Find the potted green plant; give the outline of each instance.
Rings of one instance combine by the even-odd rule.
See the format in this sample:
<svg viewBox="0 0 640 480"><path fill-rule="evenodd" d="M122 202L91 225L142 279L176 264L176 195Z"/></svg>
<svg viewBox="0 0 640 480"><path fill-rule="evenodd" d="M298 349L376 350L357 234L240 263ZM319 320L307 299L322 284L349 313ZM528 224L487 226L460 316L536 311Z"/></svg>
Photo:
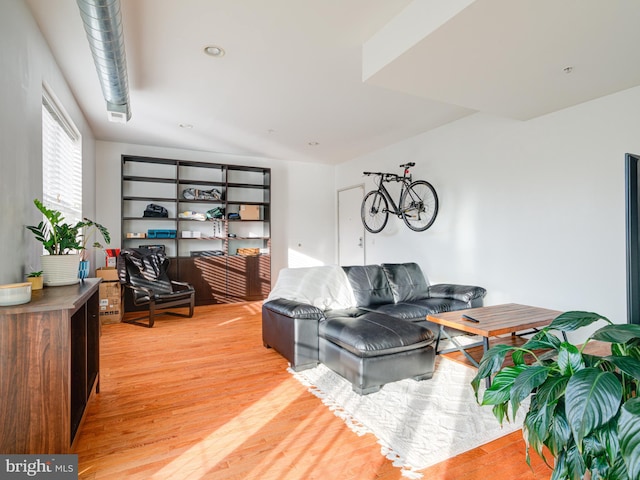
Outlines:
<svg viewBox="0 0 640 480"><path fill-rule="evenodd" d="M75 226L81 231L81 257L83 260L87 260L87 254L88 250L87 246L92 237L100 233L104 241L108 244L110 243L110 234L106 227L85 217L85 218ZM106 248L99 242L95 241L91 245L92 247L102 249Z"/></svg>
<svg viewBox="0 0 640 480"><path fill-rule="evenodd" d="M92 237L97 236L98 232L102 236L103 240L108 244L110 243L110 235L106 227L85 217L84 219L75 226L80 230L81 244L80 253L79 276L81 278L86 278L88 275L90 266L88 258L88 245ZM94 248L104 249L105 248L99 241L95 241L90 245Z"/></svg>
<svg viewBox="0 0 640 480"><path fill-rule="evenodd" d="M42 270L40 271L33 271L27 274L27 280L32 286L32 291L37 290L39 290L43 288L43 278L42 276L43 272Z"/></svg>
<svg viewBox="0 0 640 480"><path fill-rule="evenodd" d="M509 406L513 418L525 399L530 398L523 426L523 435L527 445L526 460L530 461L529 450L533 449L549 465L544 453L544 446L554 458L552 480L585 478L615 480L635 480L640 478L640 325L616 324L596 313L577 311L562 313L547 327L538 332L522 346L497 345L488 350L481 360L477 374L471 384L481 405L492 405L494 414L500 423L509 418ZM554 332L574 331L600 320L608 324L597 330L580 346L561 341ZM593 339L610 344L610 355L601 356L585 353L585 348ZM491 385L479 399L481 381L495 374ZM513 366L505 366L504 362L509 352L513 361Z"/></svg>
<svg viewBox="0 0 640 480"><path fill-rule="evenodd" d="M35 234L36 239L40 241L48 254L41 257L42 267L44 274L44 284L48 286L67 285L77 283L79 275L79 264L82 259L81 253L86 251L86 245L91 235L96 232L100 232L106 242L110 241L109 234L105 227L86 218L75 224L64 223L62 212L48 208L39 200L35 198L34 203L38 209L45 217L37 226L27 226L26 228Z"/></svg>

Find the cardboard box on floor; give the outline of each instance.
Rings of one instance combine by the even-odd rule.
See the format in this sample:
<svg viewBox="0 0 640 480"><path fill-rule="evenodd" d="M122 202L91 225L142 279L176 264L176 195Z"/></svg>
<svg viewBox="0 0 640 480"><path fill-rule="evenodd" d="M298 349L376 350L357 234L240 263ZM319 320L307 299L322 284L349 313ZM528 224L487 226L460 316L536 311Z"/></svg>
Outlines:
<svg viewBox="0 0 640 480"><path fill-rule="evenodd" d="M121 295L121 285L117 282L101 282L99 288L99 313L101 324L119 323L121 321L123 313Z"/></svg>
<svg viewBox="0 0 640 480"><path fill-rule="evenodd" d="M99 286L99 313L101 324L119 323L122 319L123 312L122 303L121 286L118 280L117 271L115 268L98 268L96 271L96 276L103 279Z"/></svg>
<svg viewBox="0 0 640 480"><path fill-rule="evenodd" d="M96 277L104 279L102 283L106 282L119 281L117 271L115 267L102 267L96 269Z"/></svg>

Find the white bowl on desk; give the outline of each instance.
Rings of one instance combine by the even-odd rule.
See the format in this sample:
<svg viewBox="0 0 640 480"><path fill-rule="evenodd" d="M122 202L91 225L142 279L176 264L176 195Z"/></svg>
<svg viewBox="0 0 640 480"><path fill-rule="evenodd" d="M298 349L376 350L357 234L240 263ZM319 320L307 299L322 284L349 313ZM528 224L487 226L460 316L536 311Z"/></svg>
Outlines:
<svg viewBox="0 0 640 480"><path fill-rule="evenodd" d="M9 306L22 304L30 302L31 298L31 283L26 282L24 283L17 283L0 285L0 306Z"/></svg>

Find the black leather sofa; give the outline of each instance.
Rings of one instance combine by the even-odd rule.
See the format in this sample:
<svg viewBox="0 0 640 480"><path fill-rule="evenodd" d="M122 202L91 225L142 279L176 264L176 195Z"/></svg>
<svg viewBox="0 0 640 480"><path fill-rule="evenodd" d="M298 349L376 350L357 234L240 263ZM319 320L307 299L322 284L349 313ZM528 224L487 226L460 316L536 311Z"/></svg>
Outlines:
<svg viewBox="0 0 640 480"><path fill-rule="evenodd" d="M347 280L345 284L350 290L351 300L331 309L315 306L300 299L279 297L277 285L262 309L262 332L264 345L275 349L287 359L294 371L315 367L320 361L351 382L355 391L362 394L375 392L386 383L406 378L425 379L432 377L435 354L434 343L438 327L425 319L428 314L482 306L486 290L477 286L446 284L429 285L418 265L413 263L340 267ZM303 284L309 275L302 275L299 281ZM307 292L315 285L306 285Z"/></svg>

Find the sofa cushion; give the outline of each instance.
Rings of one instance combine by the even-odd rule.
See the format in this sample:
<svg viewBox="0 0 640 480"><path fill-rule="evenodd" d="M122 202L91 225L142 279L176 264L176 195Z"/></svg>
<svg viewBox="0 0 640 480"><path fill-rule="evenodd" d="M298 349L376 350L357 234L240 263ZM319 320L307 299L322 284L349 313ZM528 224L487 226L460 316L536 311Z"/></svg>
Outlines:
<svg viewBox="0 0 640 480"><path fill-rule="evenodd" d="M376 312L388 315L393 317L411 321L425 321L427 315L432 314L468 308L466 303L458 300L438 298L434 299L429 298L427 299L417 300L410 302L402 302L395 304L383 305L375 309Z"/></svg>
<svg viewBox="0 0 640 480"><path fill-rule="evenodd" d="M376 357L420 348L430 345L434 340L434 335L430 330L418 325L373 312L357 317L339 317L328 319L321 323L319 327L319 336L324 339L343 348L360 357Z"/></svg>
<svg viewBox="0 0 640 480"><path fill-rule="evenodd" d="M375 308L377 306L394 302L393 295L386 276L381 266L377 265L367 265L365 266L348 266L342 267L351 285L354 296L355 296L356 306L361 307Z"/></svg>
<svg viewBox="0 0 640 480"><path fill-rule="evenodd" d="M396 303L407 301L418 300L424 299L429 297L428 288L429 286L419 265L415 263L403 263L401 264L383 264L381 265L386 275Z"/></svg>

